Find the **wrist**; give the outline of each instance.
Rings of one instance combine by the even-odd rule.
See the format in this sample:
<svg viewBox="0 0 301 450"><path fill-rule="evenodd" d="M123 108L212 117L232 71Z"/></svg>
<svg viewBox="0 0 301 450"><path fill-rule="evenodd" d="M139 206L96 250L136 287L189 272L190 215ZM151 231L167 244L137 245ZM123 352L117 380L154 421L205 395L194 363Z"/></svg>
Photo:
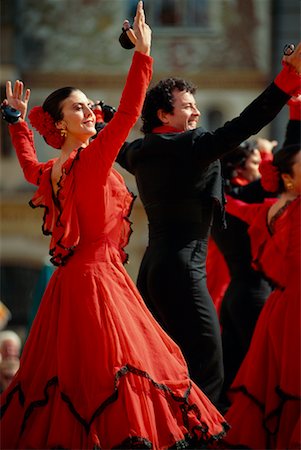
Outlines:
<svg viewBox="0 0 301 450"><path fill-rule="evenodd" d="M301 121L301 106L300 104L298 105L290 106L289 109L289 119L292 120L296 120Z"/></svg>
<svg viewBox="0 0 301 450"><path fill-rule="evenodd" d="M301 91L301 74L297 72L294 67L288 64L284 63L281 71L275 78L274 82L280 89L286 93L291 96L298 96Z"/></svg>

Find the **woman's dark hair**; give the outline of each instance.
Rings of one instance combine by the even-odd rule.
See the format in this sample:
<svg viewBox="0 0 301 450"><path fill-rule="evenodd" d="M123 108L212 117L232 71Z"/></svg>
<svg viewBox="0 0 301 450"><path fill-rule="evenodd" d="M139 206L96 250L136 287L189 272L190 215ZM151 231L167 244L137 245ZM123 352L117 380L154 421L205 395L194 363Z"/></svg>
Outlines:
<svg viewBox="0 0 301 450"><path fill-rule="evenodd" d="M141 116L143 124L140 130L144 133L150 133L154 128L163 125L156 112L161 109L168 113L172 113L174 108L173 103L173 91L176 89L180 91L185 91L194 94L197 88L190 83L182 79L174 78L168 78L161 81L147 92L143 107Z"/></svg>
<svg viewBox="0 0 301 450"><path fill-rule="evenodd" d="M249 140L243 142L236 148L231 152L222 157L221 162L222 166L223 176L225 180L230 180L236 176L236 169L245 167L246 162L250 156L258 146L256 140Z"/></svg>
<svg viewBox="0 0 301 450"><path fill-rule="evenodd" d="M301 151L301 147L300 142L299 144L295 144L283 147L274 154L273 165L277 167L280 175L285 174L293 175L292 171L292 167L294 164L296 155ZM284 183L281 176L279 178L279 194L285 191Z"/></svg>
<svg viewBox="0 0 301 450"><path fill-rule="evenodd" d="M62 110L62 102L71 95L71 93L78 90L76 87L66 87L60 88L51 93L45 100L42 106L43 110L49 113L52 118L53 118L55 123L63 119Z"/></svg>

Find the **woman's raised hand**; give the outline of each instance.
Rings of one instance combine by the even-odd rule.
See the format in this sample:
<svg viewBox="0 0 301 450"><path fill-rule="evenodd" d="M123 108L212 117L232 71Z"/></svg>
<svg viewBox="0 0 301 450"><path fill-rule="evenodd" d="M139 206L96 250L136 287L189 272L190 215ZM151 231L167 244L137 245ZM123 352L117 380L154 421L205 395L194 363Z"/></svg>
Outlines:
<svg viewBox="0 0 301 450"><path fill-rule="evenodd" d="M24 94L24 87L23 83L17 79L12 90L11 80L6 82L6 98L3 102L4 105L8 105L20 111L21 113L21 118L24 120L26 116L29 98L30 98L30 89L26 89Z"/></svg>
<svg viewBox="0 0 301 450"><path fill-rule="evenodd" d="M297 73L301 74L301 43L299 43L291 54L287 54L283 57L283 61L284 61L294 67Z"/></svg>
<svg viewBox="0 0 301 450"><path fill-rule="evenodd" d="M143 6L143 2L139 1L137 5L136 14L134 20L133 29L130 28L128 21L124 22L123 26L126 31L129 38L135 46L135 50L148 55L150 54L151 42L151 31L150 27L146 24L145 20L145 16Z"/></svg>

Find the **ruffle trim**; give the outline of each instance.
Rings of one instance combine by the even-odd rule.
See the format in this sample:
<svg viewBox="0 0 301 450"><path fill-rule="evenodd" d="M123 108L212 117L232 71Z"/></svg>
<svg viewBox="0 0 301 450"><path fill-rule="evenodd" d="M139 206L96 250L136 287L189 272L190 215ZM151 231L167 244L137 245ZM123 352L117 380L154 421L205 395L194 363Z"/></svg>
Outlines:
<svg viewBox="0 0 301 450"><path fill-rule="evenodd" d="M63 266L73 254L75 249L79 242L80 238L80 234L77 214L73 199L73 188L74 184L72 168L76 161L79 159L82 148L77 149L72 152L69 158L63 166L62 174L58 182L58 190L55 197L51 182L51 172L54 160L49 161L44 167L44 169L41 173L38 182L38 189L29 204L33 208L44 208L42 231L44 235L51 236L50 247L49 253L51 257L50 262L56 266ZM124 201L124 206L123 225L120 237L119 246L120 255L123 263L127 263L129 258L128 254L124 250L128 244L132 231L132 223L129 218L131 213L136 196L127 189Z"/></svg>
<svg viewBox="0 0 301 450"><path fill-rule="evenodd" d="M104 412L107 407L118 399L118 390L120 379L130 373L140 377L146 378L155 388L168 394L175 401L179 403L183 419L183 425L190 431L185 435L185 439L175 442L169 449L201 449L220 440L225 435L230 426L225 422L220 423L222 429L219 434L211 435L208 426L201 422L201 412L196 404L189 404L188 400L191 390L191 383L183 396L176 395L167 385L155 382L148 373L127 364L120 369L115 375L114 388L112 393L95 411L89 421L86 421L78 412L67 395L61 392L61 399L66 402L72 414L83 427L88 436L92 424L96 418ZM44 397L29 404L25 412L21 428L21 434L25 431L27 421L32 413L36 408L45 406L48 402L49 398L49 389L53 386L58 386L58 378L56 375L46 383L44 390ZM148 449L153 448L153 444L146 438L139 436L130 436L113 449ZM23 407L26 399L21 387L21 383L18 383L12 391L7 396L5 404L0 408L0 418L2 418L14 396L18 393L19 401ZM189 430L189 420L188 415L192 410L201 424L195 426ZM64 447L55 447L59 449Z"/></svg>
<svg viewBox="0 0 301 450"><path fill-rule="evenodd" d="M71 153L70 157L63 166L62 170L62 174L58 182L58 190L55 197L51 183L51 172L53 163L46 166L38 181L39 187L34 196L28 204L33 208L41 207L45 209L43 217L42 231L44 235L52 235L49 253L51 257L50 261L56 266L64 265L73 252L79 241L79 228L76 211L71 198L68 194L73 189L73 182L72 169L74 164L79 158L81 147ZM69 222L73 226L68 226Z"/></svg>
<svg viewBox="0 0 301 450"><path fill-rule="evenodd" d="M300 402L301 398L300 396L297 396L284 392L278 384L275 388L275 392L279 398L279 405L273 410L263 417L262 424L263 428L267 434L267 448L271 448L269 442L269 440L277 434L279 430L281 417L283 409L287 401L296 401ZM265 407L264 403L259 401L254 395L249 392L245 385L241 385L239 386L230 388L228 393L241 393L251 400L260 410L264 416L265 411ZM232 449L249 449L250 447L239 445L232 445L225 441L226 446L223 448ZM275 424L272 429L272 420Z"/></svg>
<svg viewBox="0 0 301 450"><path fill-rule="evenodd" d="M132 192L128 190L129 198L128 196L129 200L126 210L126 212L123 218L124 220L124 230L122 234L120 244L120 248L121 256L123 264L127 264L129 261L129 254L125 251L125 247L129 244L130 238L133 232L132 226L133 222L129 218L132 212L135 200L136 200L137 196L132 193Z"/></svg>

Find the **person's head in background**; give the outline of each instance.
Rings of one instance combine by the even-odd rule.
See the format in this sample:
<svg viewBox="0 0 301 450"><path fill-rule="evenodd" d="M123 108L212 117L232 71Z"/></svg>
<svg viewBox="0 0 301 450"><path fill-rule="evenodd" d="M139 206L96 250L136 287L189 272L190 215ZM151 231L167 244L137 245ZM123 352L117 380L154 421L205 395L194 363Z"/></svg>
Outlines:
<svg viewBox="0 0 301 450"><path fill-rule="evenodd" d="M265 138L259 137L258 136L255 140L256 144L257 147L260 152L262 159L263 157L263 155L272 155L275 148L278 144L278 141L276 140L270 140Z"/></svg>
<svg viewBox="0 0 301 450"><path fill-rule="evenodd" d="M15 357L8 357L6 358L0 362L0 392L2 392L8 387L17 371L18 371L20 364L19 358Z"/></svg>
<svg viewBox="0 0 301 450"><path fill-rule="evenodd" d="M265 190L271 192L275 192L290 199L294 199L301 194L301 145L299 143L284 147L275 153L273 161L267 161L261 165L260 171L262 176L261 182Z"/></svg>
<svg viewBox="0 0 301 450"><path fill-rule="evenodd" d="M238 146L235 150L223 157L221 161L222 165L223 176L228 184L241 185L245 185L260 178L259 166L261 162L261 155L258 149L256 140L252 141L245 141Z"/></svg>
<svg viewBox="0 0 301 450"><path fill-rule="evenodd" d="M17 333L11 330L2 330L4 331L0 331L0 355L2 360L12 357L13 358L19 358L21 351L21 340Z"/></svg>

